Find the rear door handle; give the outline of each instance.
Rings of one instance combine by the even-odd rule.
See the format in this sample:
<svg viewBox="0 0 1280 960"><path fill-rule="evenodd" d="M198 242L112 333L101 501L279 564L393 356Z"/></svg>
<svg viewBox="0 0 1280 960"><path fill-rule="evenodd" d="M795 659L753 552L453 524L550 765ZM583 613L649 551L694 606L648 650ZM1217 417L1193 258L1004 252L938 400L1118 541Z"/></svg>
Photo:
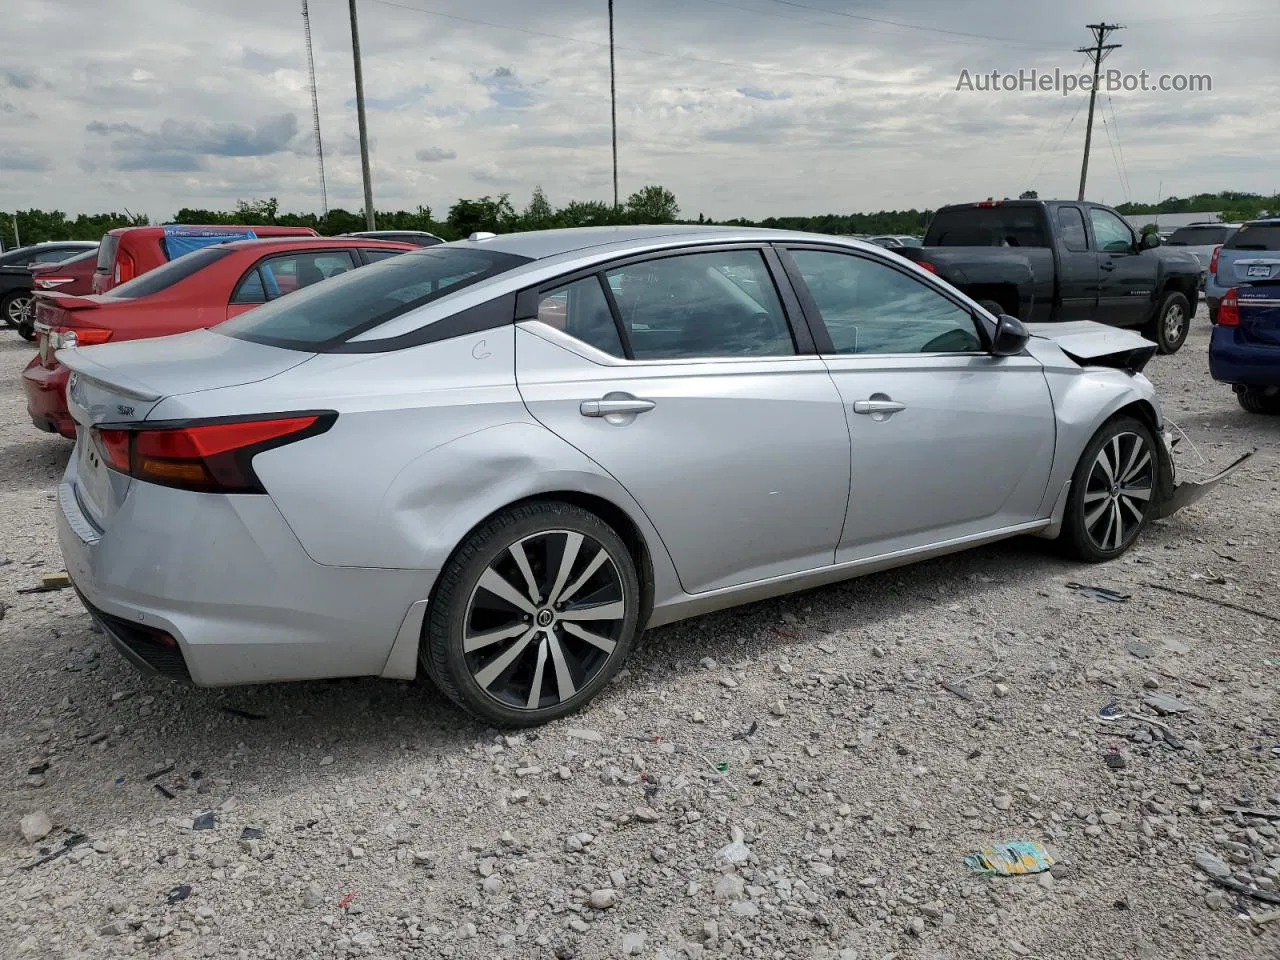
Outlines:
<svg viewBox="0 0 1280 960"><path fill-rule="evenodd" d="M868 415L897 413L906 409L906 405L900 402L884 399L857 400L853 404L854 413Z"/></svg>
<svg viewBox="0 0 1280 960"><path fill-rule="evenodd" d="M614 415L631 415L643 413L653 409L657 405L652 401L638 398L620 399L605 399L583 401L580 406L581 416L599 418Z"/></svg>

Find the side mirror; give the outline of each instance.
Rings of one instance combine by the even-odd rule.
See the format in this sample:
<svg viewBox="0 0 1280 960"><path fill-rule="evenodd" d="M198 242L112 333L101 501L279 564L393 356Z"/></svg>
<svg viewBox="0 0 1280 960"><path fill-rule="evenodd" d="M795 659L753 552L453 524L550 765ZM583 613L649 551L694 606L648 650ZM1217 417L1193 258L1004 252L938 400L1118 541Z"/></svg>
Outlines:
<svg viewBox="0 0 1280 960"><path fill-rule="evenodd" d="M1153 249L1161 245L1160 236L1156 233L1153 232L1142 235L1139 241L1139 248L1143 250Z"/></svg>
<svg viewBox="0 0 1280 960"><path fill-rule="evenodd" d="M1014 356L1021 354L1030 338L1030 333L1022 322L1016 317L1005 314L1000 314L997 319L997 323L991 350L992 355L999 357Z"/></svg>

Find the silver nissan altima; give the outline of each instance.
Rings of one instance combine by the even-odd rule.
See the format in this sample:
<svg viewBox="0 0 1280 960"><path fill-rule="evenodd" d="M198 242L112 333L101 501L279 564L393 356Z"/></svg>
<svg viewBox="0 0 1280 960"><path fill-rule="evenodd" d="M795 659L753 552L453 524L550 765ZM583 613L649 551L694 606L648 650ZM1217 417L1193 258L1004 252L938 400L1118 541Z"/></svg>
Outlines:
<svg viewBox="0 0 1280 960"><path fill-rule="evenodd" d="M1029 330L1013 317L993 316L929 273L873 244L825 236L724 227L643 226L477 236L403 255L306 289L205 331L62 351L79 439L59 491L59 536L67 568L84 603L122 654L141 668L205 686L365 675L412 679L420 667L458 704L496 725L534 725L572 712L601 691L645 628L1026 533L1056 540L1082 561L1119 557L1149 521L1204 493L1209 484L1175 486L1167 433L1151 383L1139 372L1155 348L1136 334L1084 322Z"/></svg>

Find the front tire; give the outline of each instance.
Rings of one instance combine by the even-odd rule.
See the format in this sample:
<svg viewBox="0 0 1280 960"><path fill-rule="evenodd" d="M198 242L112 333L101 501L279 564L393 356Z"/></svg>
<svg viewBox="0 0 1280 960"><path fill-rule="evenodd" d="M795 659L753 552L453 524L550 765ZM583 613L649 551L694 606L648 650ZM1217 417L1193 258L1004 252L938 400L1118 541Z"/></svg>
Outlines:
<svg viewBox="0 0 1280 960"><path fill-rule="evenodd" d="M504 510L481 525L457 549L440 575L420 646L420 657L427 672L447 696L476 716L498 726L528 728L576 712L608 683L628 656L639 628L640 588L635 564L619 535L599 517L567 502L532 502Z"/></svg>
<svg viewBox="0 0 1280 960"><path fill-rule="evenodd" d="M1235 394L1242 409L1252 414L1269 415L1280 415L1280 389L1268 394L1264 388L1254 387L1243 387Z"/></svg>
<svg viewBox="0 0 1280 960"><path fill-rule="evenodd" d="M1171 290L1162 297L1153 319L1145 332L1156 343L1161 354L1170 355L1177 352L1181 347L1189 334L1191 319L1190 302L1184 294Z"/></svg>
<svg viewBox="0 0 1280 960"><path fill-rule="evenodd" d="M30 291L14 291L0 299L0 316L10 328L17 328L21 323L32 298Z"/></svg>
<svg viewBox="0 0 1280 960"><path fill-rule="evenodd" d="M1073 475L1061 541L1069 555L1086 562L1102 562L1119 557L1133 544L1150 519L1155 506L1159 462L1155 436L1147 425L1132 417L1119 417L1104 424L1086 447Z"/></svg>

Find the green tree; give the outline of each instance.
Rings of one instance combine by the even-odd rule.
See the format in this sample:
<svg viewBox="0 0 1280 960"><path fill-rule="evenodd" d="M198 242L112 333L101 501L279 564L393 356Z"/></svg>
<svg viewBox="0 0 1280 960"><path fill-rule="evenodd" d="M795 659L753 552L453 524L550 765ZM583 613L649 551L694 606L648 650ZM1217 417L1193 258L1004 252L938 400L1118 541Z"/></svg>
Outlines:
<svg viewBox="0 0 1280 960"><path fill-rule="evenodd" d="M562 227L578 227L616 225L624 219L620 211L615 211L611 204L599 201L572 201L557 212L555 218L556 225Z"/></svg>
<svg viewBox="0 0 1280 960"><path fill-rule="evenodd" d="M527 230L536 230L545 229L553 225L555 213L540 184L536 185L533 190L530 201L521 218L520 228Z"/></svg>
<svg viewBox="0 0 1280 960"><path fill-rule="evenodd" d="M636 223L664 224L673 222L679 217L679 206L673 192L659 185L648 185L630 196L627 201L626 208L629 219Z"/></svg>
<svg viewBox="0 0 1280 960"><path fill-rule="evenodd" d="M503 193L496 198L485 196L476 200L460 199L450 208L447 219L449 229L455 238L464 238L475 232L490 232L499 233L513 226L516 216L507 193Z"/></svg>
<svg viewBox="0 0 1280 960"><path fill-rule="evenodd" d="M1034 200L1038 199L1038 192L1032 188L1024 191L1019 195L1019 199L1024 200Z"/></svg>

